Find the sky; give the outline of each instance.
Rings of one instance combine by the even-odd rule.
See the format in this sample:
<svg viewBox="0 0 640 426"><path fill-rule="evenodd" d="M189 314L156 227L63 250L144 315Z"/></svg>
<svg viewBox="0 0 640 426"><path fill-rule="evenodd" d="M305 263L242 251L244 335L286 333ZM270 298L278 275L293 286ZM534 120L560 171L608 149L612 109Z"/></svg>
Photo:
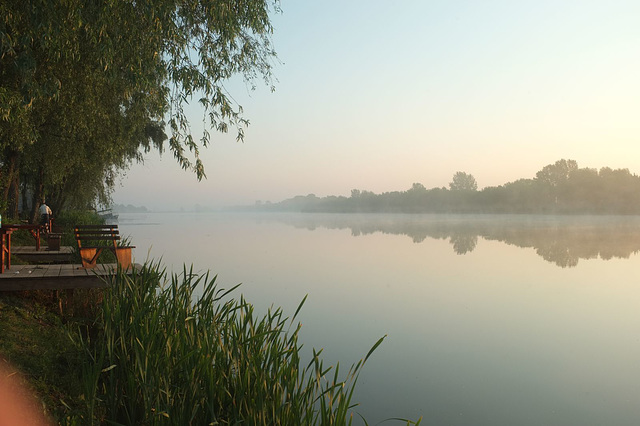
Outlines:
<svg viewBox="0 0 640 426"><path fill-rule="evenodd" d="M577 160L579 167L627 168L633 173L640 173L640 0L621 0L467 0L327 0L323 1L281 0L282 14L273 14L273 42L279 58L274 68L276 91L260 85L253 92L239 80L229 81L227 88L251 122L240 144L233 134L212 133L212 144L201 153L208 179L198 182L193 173L182 171L170 153L147 155L144 164L134 164L121 179L113 195L114 203L144 206L157 211L254 204L257 200L275 202L298 195L350 195L352 188L380 192L408 190L416 181L428 188L447 186L456 171L473 174L480 188L533 177L539 169L562 158ZM192 110L194 136L203 133L201 112Z"/></svg>

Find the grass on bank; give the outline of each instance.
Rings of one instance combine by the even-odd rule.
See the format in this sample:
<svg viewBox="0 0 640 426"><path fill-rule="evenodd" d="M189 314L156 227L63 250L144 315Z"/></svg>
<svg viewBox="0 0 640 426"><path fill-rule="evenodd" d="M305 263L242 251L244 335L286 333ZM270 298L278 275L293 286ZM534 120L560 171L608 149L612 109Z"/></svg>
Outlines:
<svg viewBox="0 0 640 426"><path fill-rule="evenodd" d="M86 356L82 350L72 344L68 328L70 324L92 327L101 305L102 291L98 289L69 291L46 290L17 292L0 292L0 365L8 363L11 370L16 369L26 381L26 386L36 394L42 405L42 410L59 424L75 424L76 413L83 412L86 402L79 367L86 362ZM93 212L71 212L56 218L56 232L63 232L63 245L76 246L72 227L79 223L101 223L101 218ZM27 230L17 230L12 233L12 246L31 246L35 244L33 237ZM27 263L12 255L11 264L22 264ZM23 223L18 219L12 220L3 217L3 223ZM46 238L42 237L42 244L46 245ZM62 307L64 316L60 312Z"/></svg>
<svg viewBox="0 0 640 426"><path fill-rule="evenodd" d="M79 413L83 412L86 402L79 367L86 362L86 357L82 350L73 344L69 336L68 323L91 325L97 314L96 307L100 306L96 302L101 296L100 290L81 290L74 293L52 291L0 292L0 364L7 363L18 371L25 380L25 384L40 400L43 411L59 424L76 424L71 420ZM65 308L65 317L61 316L59 310L60 302Z"/></svg>
<svg viewBox="0 0 640 426"><path fill-rule="evenodd" d="M168 276L159 264L146 264L141 272L131 275L119 274L112 279L110 287L102 292L75 292L73 299L67 294L65 318L55 314L57 305L56 296L2 295L0 299L0 351L10 363L22 371L56 423L70 425L100 424L189 425L216 425L237 424L260 425L292 425L301 424L344 425L353 423L355 405L352 398L358 376L365 361L382 340L377 341L367 356L345 372L323 364L320 351L314 351L311 359L301 359L300 327L295 318L304 302L290 319L279 309L270 310L265 316L257 316L252 305L242 298L232 298L233 293L217 287L215 277L194 274L186 269L182 275Z"/></svg>

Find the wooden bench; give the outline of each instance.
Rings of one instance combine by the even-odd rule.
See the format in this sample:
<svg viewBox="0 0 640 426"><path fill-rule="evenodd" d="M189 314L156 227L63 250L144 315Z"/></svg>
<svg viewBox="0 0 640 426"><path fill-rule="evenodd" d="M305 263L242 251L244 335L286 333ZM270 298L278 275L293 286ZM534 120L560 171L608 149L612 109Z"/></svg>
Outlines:
<svg viewBox="0 0 640 426"><path fill-rule="evenodd" d="M105 248L110 250L115 254L117 261L124 269L128 269L132 263L132 250L136 246L124 246L118 245L120 237L117 225L77 225L74 231L83 266L85 268L95 268L99 256Z"/></svg>

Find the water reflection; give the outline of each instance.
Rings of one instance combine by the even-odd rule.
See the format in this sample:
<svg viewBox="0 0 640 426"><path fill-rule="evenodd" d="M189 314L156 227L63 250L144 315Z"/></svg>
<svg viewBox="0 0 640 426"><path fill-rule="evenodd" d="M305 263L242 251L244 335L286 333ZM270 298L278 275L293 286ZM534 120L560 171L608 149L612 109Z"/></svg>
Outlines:
<svg viewBox="0 0 640 426"><path fill-rule="evenodd" d="M577 266L580 259L597 259L608 260L614 258L626 259L640 250L640 217L634 216L540 216L518 215L381 215L299 214L272 217L291 226L313 230L319 227L331 229L349 229L354 237L380 232L385 234L406 235L419 244L427 238L449 240L455 253L462 255L472 252L476 248L479 238L490 241L497 241L523 248L532 248L545 260L563 268Z"/></svg>

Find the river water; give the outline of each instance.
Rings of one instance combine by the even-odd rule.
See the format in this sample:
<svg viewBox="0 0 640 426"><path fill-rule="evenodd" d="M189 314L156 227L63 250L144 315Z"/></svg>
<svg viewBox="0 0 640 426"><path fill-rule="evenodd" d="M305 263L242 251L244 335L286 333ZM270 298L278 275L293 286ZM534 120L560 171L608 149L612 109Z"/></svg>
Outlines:
<svg viewBox="0 0 640 426"><path fill-rule="evenodd" d="M224 289L242 283L236 294L242 294L260 310L279 305L291 316L306 294L309 298L299 316L303 325L301 339L307 348L323 348L325 364L340 362L341 371L362 358L379 337L388 336L365 365L356 388L357 410L371 425L390 417L424 418L424 425L636 425L640 423L640 261L640 221L639 217L374 215L207 213L120 214L120 232L131 237L136 262L159 257L168 268L179 273L185 261L199 271L210 270Z"/></svg>

